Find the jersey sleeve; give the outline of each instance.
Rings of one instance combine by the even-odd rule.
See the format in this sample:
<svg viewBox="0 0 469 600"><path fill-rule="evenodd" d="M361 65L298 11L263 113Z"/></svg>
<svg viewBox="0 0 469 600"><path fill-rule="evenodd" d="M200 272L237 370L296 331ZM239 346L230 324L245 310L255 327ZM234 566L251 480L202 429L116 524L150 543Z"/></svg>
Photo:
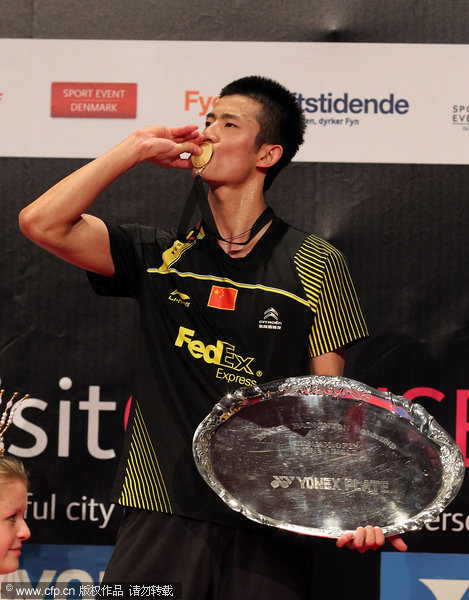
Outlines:
<svg viewBox="0 0 469 600"><path fill-rule="evenodd" d="M300 279L306 294L311 309L314 315L312 327L309 335L308 350L308 356L312 358L332 351L343 346L348 346L357 341L368 336L368 331L358 299L345 258L336 248L314 236L309 236L298 251L294 259Z"/></svg>
<svg viewBox="0 0 469 600"><path fill-rule="evenodd" d="M142 229L137 225L123 225L117 226L106 224L109 236L111 253L115 268L115 273L113 277L109 277L89 272L87 272L89 281L93 289L97 294L105 296L114 296L138 298L140 289L139 278L139 260L138 251L142 244Z"/></svg>

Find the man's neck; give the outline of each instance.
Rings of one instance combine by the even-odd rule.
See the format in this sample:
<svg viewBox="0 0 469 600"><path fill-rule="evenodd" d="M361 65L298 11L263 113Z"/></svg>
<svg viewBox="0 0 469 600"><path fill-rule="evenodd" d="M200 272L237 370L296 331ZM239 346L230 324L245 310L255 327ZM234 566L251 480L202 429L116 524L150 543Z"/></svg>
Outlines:
<svg viewBox="0 0 469 600"><path fill-rule="evenodd" d="M225 241L219 240L218 243L223 250L232 258L241 258L247 256L262 237L265 233L269 227L273 220L270 220L247 244L243 245L235 244L229 241Z"/></svg>
<svg viewBox="0 0 469 600"><path fill-rule="evenodd" d="M247 245L240 245L232 242L243 242L249 239L252 227L257 219L264 211L266 207L262 191L249 189L236 190L223 188L219 188L215 191L210 189L208 200L219 234L225 241L219 240L219 244L224 251L231 256L236 257L246 256L266 231L270 223L266 224Z"/></svg>

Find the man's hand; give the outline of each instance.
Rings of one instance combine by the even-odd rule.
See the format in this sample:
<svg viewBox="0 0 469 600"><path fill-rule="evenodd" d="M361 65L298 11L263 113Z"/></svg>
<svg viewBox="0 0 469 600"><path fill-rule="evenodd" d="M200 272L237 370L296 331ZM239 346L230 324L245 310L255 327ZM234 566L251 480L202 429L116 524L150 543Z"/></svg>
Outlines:
<svg viewBox="0 0 469 600"><path fill-rule="evenodd" d="M200 146L204 138L203 134L199 133L198 129L196 125L187 125L181 127L171 128L163 126L149 126L137 131L132 135L139 145L140 159L150 161L166 167L175 168L192 169L192 164L190 158L181 158L180 155L186 153L198 155L201 153Z"/></svg>
<svg viewBox="0 0 469 600"><path fill-rule="evenodd" d="M378 527L367 526L366 528L360 527L354 532L348 532L344 534L337 540L336 544L339 549L345 546L351 549L355 549L362 553L366 552L368 550L376 550L383 546L385 539L382 529ZM388 538L392 546L399 551L407 551L407 546L400 536L396 535Z"/></svg>
<svg viewBox="0 0 469 600"><path fill-rule="evenodd" d="M136 131L105 153L66 177L21 211L20 218L21 231L30 239L40 246L64 260L80 267L109 277L113 275L115 270L110 248L108 231L103 221L87 212L99 194L121 175L143 161L148 160L169 167L192 169L190 158L180 158L181 153L201 154L200 144L203 140L203 134L199 133L196 125L187 125L182 127L172 128L160 126L150 126Z"/></svg>

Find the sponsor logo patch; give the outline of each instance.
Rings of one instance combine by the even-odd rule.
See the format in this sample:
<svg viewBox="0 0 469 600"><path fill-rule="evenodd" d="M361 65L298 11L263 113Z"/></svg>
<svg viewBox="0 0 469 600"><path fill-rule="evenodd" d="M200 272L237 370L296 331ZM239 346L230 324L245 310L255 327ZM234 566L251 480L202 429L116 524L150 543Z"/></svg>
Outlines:
<svg viewBox="0 0 469 600"><path fill-rule="evenodd" d="M280 330L282 327L282 322L278 318L279 316L277 311L272 307L270 307L264 312L263 319L259 320L259 329L271 329Z"/></svg>
<svg viewBox="0 0 469 600"><path fill-rule="evenodd" d="M137 104L137 83L108 83L52 82L51 87L51 117L74 118L136 118Z"/></svg>
<svg viewBox="0 0 469 600"><path fill-rule="evenodd" d="M190 296L186 294L182 293L177 289L176 289L169 295L168 299L173 302L184 305L184 306L189 307L190 305Z"/></svg>

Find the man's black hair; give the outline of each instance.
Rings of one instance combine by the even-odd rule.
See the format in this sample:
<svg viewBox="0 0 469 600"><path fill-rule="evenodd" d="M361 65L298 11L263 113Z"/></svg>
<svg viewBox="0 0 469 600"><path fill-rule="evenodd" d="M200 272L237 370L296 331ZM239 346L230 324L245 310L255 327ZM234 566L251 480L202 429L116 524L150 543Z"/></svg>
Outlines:
<svg viewBox="0 0 469 600"><path fill-rule="evenodd" d="M303 112L294 95L281 84L269 78L258 76L248 76L234 81L223 88L220 93L220 97L232 95L240 95L248 97L262 104L262 110L258 113L257 118L260 129L255 141L258 149L264 144L278 144L282 146L283 152L282 156L278 162L268 169L264 183L264 192L268 189L276 176L292 159L298 150L304 139L305 123Z"/></svg>

